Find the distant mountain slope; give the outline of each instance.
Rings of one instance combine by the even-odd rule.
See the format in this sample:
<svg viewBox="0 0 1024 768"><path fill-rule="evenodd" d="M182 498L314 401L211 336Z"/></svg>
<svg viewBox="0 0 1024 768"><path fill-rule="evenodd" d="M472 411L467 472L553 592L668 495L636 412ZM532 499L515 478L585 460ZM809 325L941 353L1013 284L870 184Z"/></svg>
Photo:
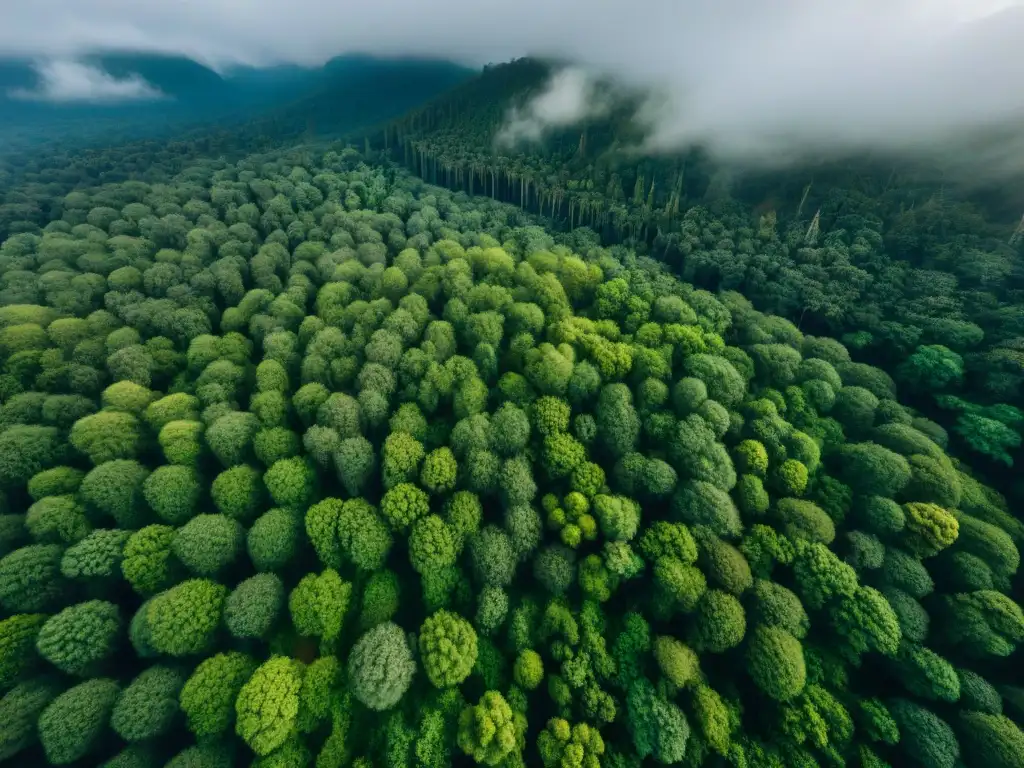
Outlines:
<svg viewBox="0 0 1024 768"><path fill-rule="evenodd" d="M326 131L351 130L394 117L473 75L473 71L444 61L346 56L333 59L319 69L284 66L267 68L235 67L222 74L182 57L119 54L93 57L83 61L120 80L136 74L167 97L163 99L117 103L57 103L16 97L18 92L38 90L40 77L30 61L0 60L0 140L19 151L31 142L66 138L95 142L168 134L186 125L259 123L261 129L280 131L292 136L307 130L311 123Z"/></svg>

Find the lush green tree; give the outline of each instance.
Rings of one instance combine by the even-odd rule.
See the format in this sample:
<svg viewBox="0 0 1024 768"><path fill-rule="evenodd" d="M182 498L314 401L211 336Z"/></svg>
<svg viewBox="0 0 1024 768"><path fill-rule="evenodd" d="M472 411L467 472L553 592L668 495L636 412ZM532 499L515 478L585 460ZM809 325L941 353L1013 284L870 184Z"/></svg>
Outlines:
<svg viewBox="0 0 1024 768"><path fill-rule="evenodd" d="M305 670L302 662L282 656L273 656L258 667L240 688L235 704L236 722L235 731L257 755L263 756L271 753L285 742L295 729L299 711L299 695Z"/></svg>
<svg viewBox="0 0 1024 768"><path fill-rule="evenodd" d="M954 768L960 755L960 745L951 727L944 721L929 710L906 699L897 699L887 702L890 711L899 728L900 736L900 749L907 759L915 760L928 768Z"/></svg>
<svg viewBox="0 0 1024 768"><path fill-rule="evenodd" d="M477 659L477 636L470 623L457 614L446 610L441 610L428 617L421 626L418 639L420 657L426 674L432 684L439 688L443 688L460 684L470 673Z"/></svg>
<svg viewBox="0 0 1024 768"><path fill-rule="evenodd" d="M341 632L343 621L348 609L352 590L351 584L341 579L337 572L332 569L326 569L320 574L310 573L303 577L289 595L288 603L293 625L299 634L307 636L320 638L322 643L328 646L336 640Z"/></svg>
<svg viewBox="0 0 1024 768"><path fill-rule="evenodd" d="M274 508L257 518L247 533L246 545L249 558L255 568L262 572L277 571L285 567L294 556L300 535L302 523L298 514L289 510Z"/></svg>
<svg viewBox="0 0 1024 768"><path fill-rule="evenodd" d="M120 689L116 681L106 678L94 678L74 686L54 698L39 715L38 725L39 739L48 762L54 766L72 763L89 755L98 745L120 694Z"/></svg>
<svg viewBox="0 0 1024 768"><path fill-rule="evenodd" d="M41 713L61 691L59 683L55 680L44 678L35 678L16 685L0 699L0 713L6 726L0 734L0 760L7 760L34 744L38 737L37 722Z"/></svg>
<svg viewBox="0 0 1024 768"><path fill-rule="evenodd" d="M124 459L108 461L97 466L85 476L79 489L80 496L92 510L101 515L108 515L114 519L118 527L126 529L139 529L151 521L151 515L145 502L144 485L150 474L149 470L137 461Z"/></svg>
<svg viewBox="0 0 1024 768"><path fill-rule="evenodd" d="M247 655L236 651L229 651L216 654L200 662L182 687L179 698L181 711L185 714L188 729L198 737L210 737L226 733L232 727L235 717L235 702L242 687L256 669L257 663Z"/></svg>
<svg viewBox="0 0 1024 768"><path fill-rule="evenodd" d="M193 467L172 464L158 467L143 482L142 491L144 500L160 519L169 524L176 525L185 523L192 517L202 495L202 485L201 478ZM214 488L218 484L215 479Z"/></svg>
<svg viewBox="0 0 1024 768"><path fill-rule="evenodd" d="M177 580L182 570L181 564L173 557L172 546L176 536L175 528L164 525L150 525L132 533L124 546L120 572L138 594L148 596L167 588Z"/></svg>
<svg viewBox="0 0 1024 768"><path fill-rule="evenodd" d="M228 592L226 587L206 579L191 579L182 582L159 594L141 608L148 633L148 641L155 650L173 656L182 656L200 653L208 649L220 624L224 602Z"/></svg>
<svg viewBox="0 0 1024 768"><path fill-rule="evenodd" d="M981 763L996 768L1008 768L1019 761L1024 742L1024 734L1012 720L1002 715L971 711L960 712L956 728L964 752Z"/></svg>
<svg viewBox="0 0 1024 768"><path fill-rule="evenodd" d="M683 712L673 703L659 694L650 682L642 678L631 683L626 699L627 711L627 722L637 756L643 759L651 755L658 763L671 764L680 761L685 754L690 734L689 725Z"/></svg>
<svg viewBox="0 0 1024 768"><path fill-rule="evenodd" d="M414 569L421 574L449 567L455 565L457 554L457 540L449 525L438 515L428 515L413 524L409 537L409 558Z"/></svg>
<svg viewBox="0 0 1024 768"><path fill-rule="evenodd" d="M98 670L101 664L115 652L117 641L123 626L117 606L107 601L92 600L68 607L51 617L40 629L36 642L36 648L40 656L64 672L78 676L88 676Z"/></svg>
<svg viewBox="0 0 1024 768"><path fill-rule="evenodd" d="M23 612L40 612L50 608L62 598L66 582L61 578L60 567L63 551L58 544L34 544L13 551L0 560L0 606L10 613Z"/></svg>
<svg viewBox="0 0 1024 768"><path fill-rule="evenodd" d="M488 691L481 696L478 704L465 707L459 716L457 738L458 746L477 763L490 766L500 765L521 749L525 728L525 718L515 715L502 695L495 691Z"/></svg>
<svg viewBox="0 0 1024 768"><path fill-rule="evenodd" d="M710 588L697 603L689 637L689 644L699 652L721 653L736 646L742 641L746 631L746 614L740 602L731 594Z"/></svg>
<svg viewBox="0 0 1024 768"><path fill-rule="evenodd" d="M355 697L371 710L380 711L392 708L399 702L411 683L416 667L404 633L399 626L391 622L385 622L373 627L359 638L350 652L348 662L348 679Z"/></svg>
<svg viewBox="0 0 1024 768"><path fill-rule="evenodd" d="M74 423L68 436L68 440L75 449L87 456L94 465L121 459L131 459L138 453L142 437L138 419L130 413L118 411L101 411L101 412L83 417ZM44 441L49 436L45 433L33 436L33 440ZM39 466L32 474L45 467Z"/></svg>
<svg viewBox="0 0 1024 768"><path fill-rule="evenodd" d="M235 637L241 639L252 639L266 637L273 627L281 612L284 602L284 587L279 577L272 573L261 573L240 582L226 598L224 606L224 623L230 633Z"/></svg>
<svg viewBox="0 0 1024 768"><path fill-rule="evenodd" d="M166 666L156 665L146 669L133 679L120 694L111 714L110 727L127 742L137 742L158 737L167 733L173 728L180 711L177 699L186 679L179 670Z"/></svg>
<svg viewBox="0 0 1024 768"><path fill-rule="evenodd" d="M654 639L652 649L658 667L665 679L678 689L687 688L697 683L701 675L698 656L696 652L675 638L668 636L659 636Z"/></svg>
<svg viewBox="0 0 1024 768"><path fill-rule="evenodd" d="M223 571L237 559L242 551L245 539L245 529L236 521L224 515L202 514L191 519L175 533L171 546L174 555L191 573L201 577L212 577Z"/></svg>
<svg viewBox="0 0 1024 768"><path fill-rule="evenodd" d="M584 723L570 726L569 722L560 718L552 718L543 731L539 734L537 743L543 765L547 768L553 768L557 766L572 765L584 768L597 768L601 765L599 759L605 752L604 742L597 728Z"/></svg>
<svg viewBox="0 0 1024 768"><path fill-rule="evenodd" d="M757 627L751 634L746 650L746 669L757 687L774 700L785 701L792 699L803 690L807 677L804 655L799 640L779 626L766 625Z"/></svg>

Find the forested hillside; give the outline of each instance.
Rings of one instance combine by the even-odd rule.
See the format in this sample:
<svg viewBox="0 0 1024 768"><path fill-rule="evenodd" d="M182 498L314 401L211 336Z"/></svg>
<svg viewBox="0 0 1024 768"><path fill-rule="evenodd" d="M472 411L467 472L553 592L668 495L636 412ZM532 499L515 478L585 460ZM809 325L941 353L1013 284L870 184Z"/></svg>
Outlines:
<svg viewBox="0 0 1024 768"><path fill-rule="evenodd" d="M625 150L641 138L629 103L605 117L556 131L542 144L505 148L494 141L514 108L544 88L551 69L538 61L525 59L490 70L376 133L373 143L432 183L494 197L551 218L563 229L592 228L605 244L624 243L669 264L685 281L712 291L739 291L760 310L784 316L804 331L841 338L858 360L885 368L901 385L901 394L953 432L958 448L981 462L1010 466L1021 445L1024 368L1024 219L1018 219L1024 201L1013 183L980 190L944 183L939 175L912 163L850 162L734 177L701 153L641 159Z"/></svg>
<svg viewBox="0 0 1024 768"><path fill-rule="evenodd" d="M547 67L525 60L497 67L352 145L296 139L291 119L73 154L63 148L11 160L1 184L0 298L0 763L122 768L543 766L547 768L637 768L658 765L728 768L1018 768L1024 751L1020 486L1022 271L1013 223L987 203L974 205L914 177L855 181L834 168L812 179L750 179L731 189L707 156L629 162L615 147L632 127L613 118L558 134L534 151L502 155L492 142L511 102L542 85Z"/></svg>
<svg viewBox="0 0 1024 768"><path fill-rule="evenodd" d="M277 67L266 70L236 68L220 75L191 61L165 57L99 56L95 62L116 77L139 76L164 98L117 104L53 103L12 98L11 93L35 88L31 69L23 63L0 60L0 242L13 232L30 231L59 216L63 197L79 186L128 180L165 181L197 158L224 157L236 160L250 154L300 140L328 139L342 133L365 130L374 124L395 118L427 98L447 90L473 75L470 69L447 62L411 58L339 57L318 68Z"/></svg>

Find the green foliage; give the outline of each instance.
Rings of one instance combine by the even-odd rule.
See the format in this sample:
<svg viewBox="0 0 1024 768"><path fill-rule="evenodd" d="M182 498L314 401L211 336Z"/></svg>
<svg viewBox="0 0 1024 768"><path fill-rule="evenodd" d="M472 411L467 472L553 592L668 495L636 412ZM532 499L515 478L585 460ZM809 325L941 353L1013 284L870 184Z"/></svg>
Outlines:
<svg viewBox="0 0 1024 768"><path fill-rule="evenodd" d="M235 715L235 702L242 687L256 669L257 663L245 654L235 651L212 655L201 662L185 682L180 693L180 707L186 718L188 729L198 737L209 737L226 733L233 726Z"/></svg>
<svg viewBox="0 0 1024 768"><path fill-rule="evenodd" d="M659 763L670 764L680 761L685 754L690 733L689 725L684 714L676 705L659 694L650 682L641 678L630 685L626 699L628 725L636 753L641 759L651 756Z"/></svg>
<svg viewBox="0 0 1024 768"><path fill-rule="evenodd" d="M167 588L175 582L182 567L172 555L172 546L176 536L175 528L164 525L149 525L133 533L124 546L121 568L122 574L136 592L144 596L148 596Z"/></svg>
<svg viewBox="0 0 1024 768"><path fill-rule="evenodd" d="M36 544L20 548L0 559L0 606L10 613L23 612L39 612L49 609L62 595L65 583L59 574L63 549L57 544Z"/></svg>
<svg viewBox="0 0 1024 768"><path fill-rule="evenodd" d="M36 642L36 648L40 656L62 671L75 676L86 676L97 671L99 665L114 653L116 640L122 629L122 623L117 606L105 601L93 600L68 607L50 618L40 629Z"/></svg>
<svg viewBox="0 0 1024 768"><path fill-rule="evenodd" d="M537 652L531 649L524 649L516 658L513 673L516 684L527 691L532 691L540 685L544 678L543 660Z"/></svg>
<svg viewBox="0 0 1024 768"><path fill-rule="evenodd" d="M202 494L202 484L199 475L192 467L172 464L159 467L145 479L142 489L145 501L161 520L172 525L184 524L191 518ZM216 489L220 477L213 482Z"/></svg>
<svg viewBox="0 0 1024 768"><path fill-rule="evenodd" d="M301 662L286 657L274 656L259 666L241 687L235 703L236 723L236 732L257 755L265 756L284 744L295 728L299 712L299 696L305 669Z"/></svg>
<svg viewBox="0 0 1024 768"><path fill-rule="evenodd" d="M552 718L543 731L539 734L537 743L543 765L547 768L577 768L600 768L600 758L605 752L604 742L597 729L585 723L570 726L567 721L559 718Z"/></svg>
<svg viewBox="0 0 1024 768"><path fill-rule="evenodd" d="M141 608L148 631L148 640L155 650L173 656L182 656L200 653L208 649L220 623L224 602L227 596L227 587L205 579L188 579L157 595Z"/></svg>
<svg viewBox="0 0 1024 768"><path fill-rule="evenodd" d="M224 605L224 623L229 632L235 637L241 639L253 639L266 637L272 628L282 609L284 602L284 587L280 579L272 573L261 573L240 582L228 596Z"/></svg>
<svg viewBox="0 0 1024 768"><path fill-rule="evenodd" d="M890 711L899 728L901 752L909 759L915 760L927 768L954 768L960 755L960 746L954 733L948 724L929 710L908 700L898 699L887 702Z"/></svg>
<svg viewBox="0 0 1024 768"><path fill-rule="evenodd" d="M79 489L80 496L95 513L112 517L119 527L125 529L139 529L150 521L150 515L146 506L143 488L150 473L148 469L135 460L119 459L100 464L87 474L83 480Z"/></svg>
<svg viewBox="0 0 1024 768"><path fill-rule="evenodd" d="M158 737L168 732L174 725L179 712L178 697L185 680L180 671L170 667L157 665L145 669L120 693L112 713L110 727L127 742L137 742Z"/></svg>
<svg viewBox="0 0 1024 768"><path fill-rule="evenodd" d="M223 515L243 523L250 523L258 512L264 499L264 494L262 478L258 470L249 465L242 464L228 469L218 474L210 488L210 495L217 508Z"/></svg>
<svg viewBox="0 0 1024 768"><path fill-rule="evenodd" d="M106 678L94 678L69 688L51 701L41 713L38 721L39 739L49 764L56 765L72 763L88 755L97 745L109 721L120 692L117 682Z"/></svg>
<svg viewBox="0 0 1024 768"><path fill-rule="evenodd" d="M428 617L421 626L418 640L420 657L426 674L431 683L439 688L443 688L460 684L470 673L476 662L477 654L477 636L469 622L453 612L441 610Z"/></svg>
<svg viewBox="0 0 1024 768"><path fill-rule="evenodd" d="M653 646L653 653L659 669L666 679L677 688L687 688L697 683L701 676L698 655L690 648L676 639L668 636L659 636L654 639Z"/></svg>
<svg viewBox="0 0 1024 768"><path fill-rule="evenodd" d="M363 153L341 145L285 149L289 119L211 135L74 152L46 141L0 166L0 478L0 760L126 766L446 766L473 760L485 764L639 768L640 763L774 768L1017 765L1024 700L1014 668L1024 631L1019 595L1021 485L1011 473L1024 432L1022 330L1007 223L920 178L862 168L805 181L735 179L727 194L717 170L658 156L630 165L607 141L631 129L594 118L583 140L495 150L493 133L522 94L542 90L549 66L527 59L488 68L429 109L367 133ZM384 155L413 165L427 184L379 161ZM567 223L557 232L526 221L535 213ZM844 341L803 335L801 328L829 328Z"/></svg>
<svg viewBox="0 0 1024 768"><path fill-rule="evenodd" d="M411 683L416 667L404 633L399 626L391 622L385 622L373 627L358 639L349 654L347 673L353 695L363 704L372 710L379 711L390 709L398 703Z"/></svg>
<svg viewBox="0 0 1024 768"><path fill-rule="evenodd" d="M46 614L16 614L0 621L0 690L5 690L12 686L21 675L33 666L36 661L35 651L36 641L41 629L47 621Z"/></svg>
<svg viewBox="0 0 1024 768"><path fill-rule="evenodd" d="M746 631L746 618L744 609L740 603L732 594L712 589L704 593L697 603L688 641L690 645L699 652L721 653L738 645L742 641Z"/></svg>
<svg viewBox="0 0 1024 768"><path fill-rule="evenodd" d="M362 569L373 571L381 567L393 543L393 536L378 512L363 499L351 499L345 502L338 499L329 498L310 507L305 514L305 528L307 535L320 559L324 564L337 569L347 560ZM391 505L397 504L403 491L398 491L399 495L393 496ZM392 512L399 513L392 505ZM414 492L419 490L410 486Z"/></svg>
<svg viewBox="0 0 1024 768"><path fill-rule="evenodd" d="M461 712L458 723L457 742L459 747L478 764L493 766L499 766L520 748L520 741L523 737L525 723L520 724L505 699L497 691L486 691L476 705L468 706Z"/></svg>
<svg viewBox="0 0 1024 768"><path fill-rule="evenodd" d="M344 617L348 609L352 588L351 584L342 580L334 569L326 569L320 574L309 573L303 577L289 595L288 604L295 630L302 635L320 638L321 642L328 646L337 639L341 631Z"/></svg>

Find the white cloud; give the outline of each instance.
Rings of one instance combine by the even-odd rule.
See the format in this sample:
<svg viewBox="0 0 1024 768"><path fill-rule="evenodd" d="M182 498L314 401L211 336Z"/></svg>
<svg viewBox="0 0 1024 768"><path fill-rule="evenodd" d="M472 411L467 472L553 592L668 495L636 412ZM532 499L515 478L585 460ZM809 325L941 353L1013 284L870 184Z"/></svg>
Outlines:
<svg viewBox="0 0 1024 768"><path fill-rule="evenodd" d="M526 104L514 107L509 114L505 125L496 138L500 144L510 145L523 141L539 141L549 130L574 124L588 118L598 117L607 113L613 104L607 93L599 89L598 83L584 69L569 66L557 70L541 92Z"/></svg>
<svg viewBox="0 0 1024 768"><path fill-rule="evenodd" d="M112 49L180 53L210 65L292 63L313 65L345 52L432 55L480 65L529 54L556 57L599 75L613 75L625 84L657 89L658 97L644 114L652 123L651 148L672 149L705 142L722 156L758 164L859 150L952 154L987 131L1024 121L1024 56L1020 54L1024 31L1022 0L573 0L374 0L290 0L285 9L277 0L178 0L170 4L131 0L34 0L8 4L0 31L0 53L71 58L86 52ZM569 77L558 98L518 112L524 134L536 133L547 109L560 121L572 103L571 85L584 86L585 79ZM1024 153L1004 143L991 151L1003 167L1024 167Z"/></svg>
<svg viewBox="0 0 1024 768"><path fill-rule="evenodd" d="M123 78L116 78L95 66L72 60L58 59L38 63L35 67L38 77L38 83L35 89L16 89L10 92L10 96L17 99L61 103L83 102L104 103L160 99L165 96L136 73Z"/></svg>

